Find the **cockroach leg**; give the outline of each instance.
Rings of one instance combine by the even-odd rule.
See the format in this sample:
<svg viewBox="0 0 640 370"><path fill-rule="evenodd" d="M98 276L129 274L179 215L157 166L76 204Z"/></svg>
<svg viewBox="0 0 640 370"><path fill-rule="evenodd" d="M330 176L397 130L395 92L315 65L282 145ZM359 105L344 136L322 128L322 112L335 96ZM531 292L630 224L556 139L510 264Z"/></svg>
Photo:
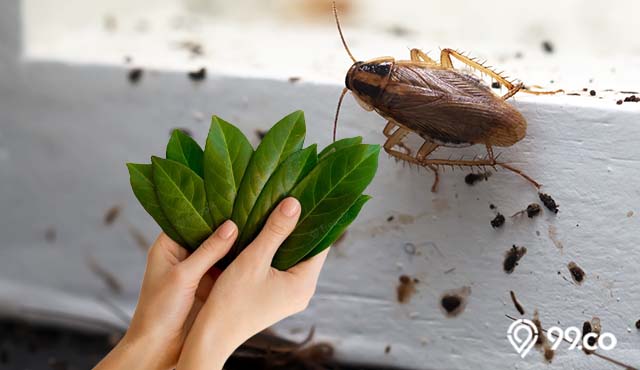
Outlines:
<svg viewBox="0 0 640 370"><path fill-rule="evenodd" d="M423 62L432 65L438 65L438 63L429 57L427 54L416 48L414 48L410 50L411 61Z"/></svg>
<svg viewBox="0 0 640 370"><path fill-rule="evenodd" d="M513 96L524 88L524 84L522 83L518 83L503 96L502 97L503 100L506 100Z"/></svg>
<svg viewBox="0 0 640 370"><path fill-rule="evenodd" d="M390 138L394 133L394 129L399 128L394 122L390 121L388 121L388 122L383 130L383 134L388 138ZM411 149L405 145L402 141L401 141L396 144L396 145L404 149L406 154L411 155Z"/></svg>
<svg viewBox="0 0 640 370"><path fill-rule="evenodd" d="M383 146L386 152L391 155L401 160L411 163L420 165L420 162L409 154L408 153L404 153L394 149L396 145L403 147L401 142L403 138L407 136L411 131L405 128L399 127L386 141Z"/></svg>
<svg viewBox="0 0 640 370"><path fill-rule="evenodd" d="M429 141L425 141L418 151L416 155L416 159L421 162L429 155L435 151L439 146L439 145ZM426 167L430 168L434 173L435 178L434 179L431 190L433 193L437 192L437 188L439 183L439 172L437 166L426 165Z"/></svg>
<svg viewBox="0 0 640 370"><path fill-rule="evenodd" d="M452 49L443 49L441 52L441 59L440 64L444 67L454 69L452 62L451 57L455 58L466 65L477 70L482 73L485 73L493 78L499 83L506 87L510 91L502 98L505 100L519 91L530 94L537 95L551 95L565 91L561 89L553 91L533 91L524 87L524 85L517 89L513 82L510 82L499 73L489 68L472 58L470 58Z"/></svg>

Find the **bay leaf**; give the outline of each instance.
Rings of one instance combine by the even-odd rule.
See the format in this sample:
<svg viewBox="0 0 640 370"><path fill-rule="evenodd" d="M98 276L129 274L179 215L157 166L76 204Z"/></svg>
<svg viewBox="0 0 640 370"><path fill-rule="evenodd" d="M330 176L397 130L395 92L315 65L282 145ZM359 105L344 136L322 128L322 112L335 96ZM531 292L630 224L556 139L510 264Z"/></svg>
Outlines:
<svg viewBox="0 0 640 370"><path fill-rule="evenodd" d="M359 144L346 147L330 154L317 165L306 177L295 186L290 195L298 199L302 206L301 216L294 231L281 246L273 259L272 266L281 269L287 269L301 260L316 247L357 199L372 180L377 169L380 146Z"/></svg>
<svg viewBox="0 0 640 370"><path fill-rule="evenodd" d="M151 164L145 164L127 163L127 167L130 175L130 183L135 196L147 212L156 222L165 233L178 244L185 245L185 241L180 235L165 215L160 205L156 194L156 190L153 181L153 170Z"/></svg>
<svg viewBox="0 0 640 370"><path fill-rule="evenodd" d="M254 206L241 233L239 240L239 245L243 247L254 239L262 228L266 220L281 200L283 200L295 185L308 174L315 165L317 161L317 146L314 144L304 149L295 152L282 162L274 172L265 185Z"/></svg>
<svg viewBox="0 0 640 370"><path fill-rule="evenodd" d="M253 152L253 148L245 136L238 128L218 117L213 116L204 152L204 181L206 194L214 229L227 219L231 218L234 204L242 179Z"/></svg>
<svg viewBox="0 0 640 370"><path fill-rule="evenodd" d="M172 133L166 149L166 158L181 163L190 168L201 177L203 177L203 151L196 141L188 135L176 128Z"/></svg>
<svg viewBox="0 0 640 370"><path fill-rule="evenodd" d="M285 117L277 123L268 131L251 158L240 186L232 214L232 219L241 231L242 230L251 211L265 185L279 164L291 154L302 147L306 130L303 111L295 111Z"/></svg>
<svg viewBox="0 0 640 370"><path fill-rule="evenodd" d="M152 156L153 177L160 206L167 218L182 237L190 250L194 250L213 232L211 226L211 219L206 200L203 180L193 170L179 162Z"/></svg>

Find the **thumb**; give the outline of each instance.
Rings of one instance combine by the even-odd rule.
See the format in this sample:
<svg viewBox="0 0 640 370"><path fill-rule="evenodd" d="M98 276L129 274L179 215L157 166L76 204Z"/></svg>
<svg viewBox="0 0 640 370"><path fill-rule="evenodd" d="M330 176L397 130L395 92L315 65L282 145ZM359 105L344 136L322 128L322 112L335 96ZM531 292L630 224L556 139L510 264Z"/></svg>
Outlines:
<svg viewBox="0 0 640 370"><path fill-rule="evenodd" d="M198 281L206 274L211 267L227 254L234 242L237 236L237 227L233 221L227 220L189 256L180 264L180 268L184 269L185 273L191 279Z"/></svg>
<svg viewBox="0 0 640 370"><path fill-rule="evenodd" d="M263 229L251 244L247 248L247 252L258 255L258 259L266 261L269 266L273 258L279 247L295 228L301 212L301 206L298 200L292 197L288 197L281 202L269 217Z"/></svg>

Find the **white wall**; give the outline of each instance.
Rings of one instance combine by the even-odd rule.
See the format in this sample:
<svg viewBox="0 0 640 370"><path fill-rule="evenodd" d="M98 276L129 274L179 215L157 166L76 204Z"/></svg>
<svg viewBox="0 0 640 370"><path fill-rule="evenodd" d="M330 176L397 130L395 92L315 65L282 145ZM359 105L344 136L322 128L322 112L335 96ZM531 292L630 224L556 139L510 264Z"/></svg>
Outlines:
<svg viewBox="0 0 640 370"><path fill-rule="evenodd" d="M614 104L623 95L602 89L639 89L637 68L610 70L609 59L593 56L581 65L568 64L573 44L567 43L563 55L544 56L541 52L524 50L532 59L503 61L544 84L548 81L544 71L555 71L566 90L580 90L594 75L598 96L519 97L514 102L530 123L527 137L502 155L540 181L562 206L558 216L547 212L535 219L509 219L501 230L492 230L490 203L508 216L538 199L531 187L512 174L500 171L487 182L469 188L463 181L466 171L445 172L438 194L430 194L431 173L405 167L382 155L379 172L368 192L374 196L343 242L332 251L310 309L276 326L283 336L300 337L314 324L318 339L334 343L339 358L411 368L462 369L618 368L595 357L562 346L549 366L535 350L523 361L513 351L504 336L510 321L504 314L518 316L509 299L509 290L514 290L530 316L538 308L544 325L579 326L594 315L601 318L603 329L618 336L618 348L606 354L630 365L640 365L640 335L633 326L640 317L640 302L638 233L640 205L638 150L640 103ZM0 309L6 314L69 322L68 315L94 321L76 320L72 324L101 329L125 326L102 302L106 300L126 310L132 310L144 265L144 255L128 231L133 226L151 241L159 230L132 197L124 162L144 160L163 151L171 127L189 127L202 142L208 126L197 117L215 113L239 125L256 143L255 128L265 128L293 109L305 109L308 125L308 143L328 144L334 109L347 61L332 29L309 29L307 34L262 30L264 38L251 61L246 46L255 43L259 23L239 30L232 21L214 28L231 39L221 38L205 61L189 61L159 41L133 55L137 64L158 66L136 86L129 85L120 59L128 50L128 33L111 41L93 24L95 34L76 31L65 41L52 33L50 42L25 40L25 54L19 57L18 12L14 2L5 2L0 17L0 218ZM361 109L347 98L338 130L341 136L363 135L367 142L382 143L382 119ZM459 318L445 318L437 302L444 291L470 286L469 304ZM393 38L368 40L364 27L355 33L354 52L371 56L406 46ZM87 258L93 258L119 278L125 292L115 296L87 266ZM503 253L513 244L526 245L529 251L511 276L502 271ZM421 279L409 304L398 304L395 289L401 273ZM212 77L195 86L182 71L202 62L209 66ZM575 260L588 274L581 287L573 284L565 265ZM109 228L103 224L104 211L117 204L123 207L122 216ZM33 1L26 1L25 35L31 35ZM564 247L558 250L548 234L554 227ZM404 244L415 243L418 255L407 255ZM57 230L54 243L44 240L48 228ZM285 77L302 76L302 81L291 85ZM618 65L637 65L637 59L627 58ZM476 31L468 37L481 38ZM311 47L302 41L312 39Z"/></svg>

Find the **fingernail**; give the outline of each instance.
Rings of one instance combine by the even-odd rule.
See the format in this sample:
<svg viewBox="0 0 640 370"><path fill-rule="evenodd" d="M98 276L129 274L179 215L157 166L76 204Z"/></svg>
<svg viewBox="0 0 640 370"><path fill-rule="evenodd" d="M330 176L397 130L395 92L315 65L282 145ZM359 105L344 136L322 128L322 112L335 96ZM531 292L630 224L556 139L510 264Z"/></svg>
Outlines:
<svg viewBox="0 0 640 370"><path fill-rule="evenodd" d="M290 198L285 199L281 204L279 208L281 213L286 216L289 217L293 217L299 212L300 206L299 202L294 198L290 197Z"/></svg>
<svg viewBox="0 0 640 370"><path fill-rule="evenodd" d="M218 228L217 233L218 236L223 239L228 239L233 235L235 231L235 227L234 223L230 220L227 220Z"/></svg>

